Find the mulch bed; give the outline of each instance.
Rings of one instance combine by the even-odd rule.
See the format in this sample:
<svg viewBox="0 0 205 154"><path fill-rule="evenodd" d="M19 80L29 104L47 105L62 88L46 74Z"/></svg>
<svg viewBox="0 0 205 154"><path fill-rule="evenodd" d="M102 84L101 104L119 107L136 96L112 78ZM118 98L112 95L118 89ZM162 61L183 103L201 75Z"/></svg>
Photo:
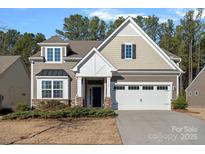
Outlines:
<svg viewBox="0 0 205 154"><path fill-rule="evenodd" d="M200 112L196 112L188 110L189 109L173 109L173 111L184 113L191 113L196 114L200 114Z"/></svg>

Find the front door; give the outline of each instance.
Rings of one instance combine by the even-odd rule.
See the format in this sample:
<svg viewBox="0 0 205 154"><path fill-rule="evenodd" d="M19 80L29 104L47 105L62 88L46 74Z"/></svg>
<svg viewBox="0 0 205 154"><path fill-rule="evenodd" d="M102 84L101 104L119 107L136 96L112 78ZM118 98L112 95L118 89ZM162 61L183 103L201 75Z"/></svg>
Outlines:
<svg viewBox="0 0 205 154"><path fill-rule="evenodd" d="M101 89L102 91L101 87L93 87L92 90L93 100L92 98L93 103L92 101L93 107L101 107Z"/></svg>

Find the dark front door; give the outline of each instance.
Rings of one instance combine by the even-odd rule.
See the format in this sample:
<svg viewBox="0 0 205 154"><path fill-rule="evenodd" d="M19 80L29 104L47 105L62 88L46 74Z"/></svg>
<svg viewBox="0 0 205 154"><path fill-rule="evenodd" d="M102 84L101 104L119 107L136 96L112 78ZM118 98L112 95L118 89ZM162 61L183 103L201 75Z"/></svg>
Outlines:
<svg viewBox="0 0 205 154"><path fill-rule="evenodd" d="M93 94L93 107L101 107L101 87L93 87L92 92L93 92L92 96Z"/></svg>

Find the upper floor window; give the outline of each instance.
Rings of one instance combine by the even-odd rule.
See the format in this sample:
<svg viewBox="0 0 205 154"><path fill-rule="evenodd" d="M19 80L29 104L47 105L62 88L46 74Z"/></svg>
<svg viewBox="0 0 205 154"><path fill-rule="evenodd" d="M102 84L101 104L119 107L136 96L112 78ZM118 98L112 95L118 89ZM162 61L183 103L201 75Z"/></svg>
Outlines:
<svg viewBox="0 0 205 154"><path fill-rule="evenodd" d="M133 55L132 56L133 53L132 48L132 44L125 44L125 59L132 59Z"/></svg>
<svg viewBox="0 0 205 154"><path fill-rule="evenodd" d="M136 59L136 45L131 43L124 43L126 44L122 44L121 47L121 58L124 59Z"/></svg>
<svg viewBox="0 0 205 154"><path fill-rule="evenodd" d="M61 58L62 54L61 52L61 48L54 47L53 49L53 47L49 47L48 49L47 47L47 55L46 59L47 57L47 62L61 62Z"/></svg>

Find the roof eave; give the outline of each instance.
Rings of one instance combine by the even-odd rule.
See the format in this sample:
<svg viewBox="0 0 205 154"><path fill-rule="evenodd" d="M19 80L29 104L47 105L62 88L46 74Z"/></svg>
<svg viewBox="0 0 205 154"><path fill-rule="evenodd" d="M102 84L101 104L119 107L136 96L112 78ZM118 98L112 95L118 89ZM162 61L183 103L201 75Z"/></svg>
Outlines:
<svg viewBox="0 0 205 154"><path fill-rule="evenodd" d="M68 43L61 43L55 42L57 43L45 43L41 42L43 43L36 43L40 46L49 45L62 45L66 46L70 44Z"/></svg>

